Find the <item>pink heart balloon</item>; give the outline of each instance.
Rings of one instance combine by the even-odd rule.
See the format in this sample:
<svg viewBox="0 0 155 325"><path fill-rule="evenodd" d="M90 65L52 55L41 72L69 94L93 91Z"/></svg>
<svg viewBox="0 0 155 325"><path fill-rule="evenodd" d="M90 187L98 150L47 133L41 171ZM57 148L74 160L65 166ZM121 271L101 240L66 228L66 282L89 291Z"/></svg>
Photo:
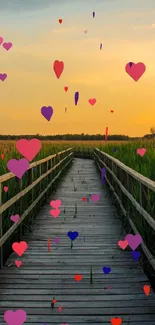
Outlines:
<svg viewBox="0 0 155 325"><path fill-rule="evenodd" d="M0 36L0 46L3 42L3 37Z"/></svg>
<svg viewBox="0 0 155 325"><path fill-rule="evenodd" d="M50 210L50 214L55 218L57 218L59 215L61 211L58 209L54 210Z"/></svg>
<svg viewBox="0 0 155 325"><path fill-rule="evenodd" d="M22 264L23 263L19 260L15 260L15 265L19 268Z"/></svg>
<svg viewBox="0 0 155 325"><path fill-rule="evenodd" d="M50 204L53 208L58 209L60 206L62 202L61 200L52 200L50 203Z"/></svg>

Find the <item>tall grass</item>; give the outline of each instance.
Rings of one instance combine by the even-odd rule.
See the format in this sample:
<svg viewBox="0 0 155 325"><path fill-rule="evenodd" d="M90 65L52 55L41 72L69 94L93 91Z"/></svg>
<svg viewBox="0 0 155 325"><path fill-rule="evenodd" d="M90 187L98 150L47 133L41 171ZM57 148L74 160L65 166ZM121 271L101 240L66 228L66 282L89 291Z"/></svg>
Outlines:
<svg viewBox="0 0 155 325"><path fill-rule="evenodd" d="M153 179L151 180L155 181L155 140L142 140L140 141L134 141L120 144L114 143L108 143L108 144L104 146L100 145L99 149L105 152L114 157L122 162L126 165L140 173L148 178ZM144 156L142 157L136 153L138 148L145 148L146 152ZM115 149L116 151L113 150Z"/></svg>
<svg viewBox="0 0 155 325"><path fill-rule="evenodd" d="M16 142L14 141L1 141L0 144L0 175L4 175L2 174L10 172L9 171L7 168L7 164L8 160L13 159L18 159L23 158L17 150L16 147ZM56 143L58 144L53 144L52 142L44 141L43 140L41 149L40 151L34 159L33 162L44 158L51 155L59 152L68 148L70 146L67 144L62 144ZM4 154L4 158L2 161L1 155Z"/></svg>
<svg viewBox="0 0 155 325"><path fill-rule="evenodd" d="M66 149L70 147L75 147L82 151L87 151L88 148L93 148L97 147L101 150L111 155L133 169L145 176L155 181L155 140L140 140L129 142L111 141L106 143L103 141L46 141L42 141L42 147L40 151L33 161L39 160L53 154ZM6 165L8 160L13 158L18 159L23 158L16 149L16 141L0 141L0 176L7 172L9 172ZM143 157L139 156L136 152L138 148L146 148L146 153ZM1 154L4 154L4 160L1 159ZM116 151L113 149L116 148Z"/></svg>

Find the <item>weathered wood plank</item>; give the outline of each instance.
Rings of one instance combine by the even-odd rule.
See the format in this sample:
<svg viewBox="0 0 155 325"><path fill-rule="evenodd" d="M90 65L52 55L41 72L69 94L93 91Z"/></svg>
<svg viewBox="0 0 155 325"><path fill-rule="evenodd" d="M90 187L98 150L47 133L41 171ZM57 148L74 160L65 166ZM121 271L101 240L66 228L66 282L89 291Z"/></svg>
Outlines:
<svg viewBox="0 0 155 325"><path fill-rule="evenodd" d="M42 320L41 322L40 319L36 322L33 322L33 319L31 319L31 323L25 322L24 321L24 325L32 324L34 325L43 324ZM128 322L123 322L123 325L141 325L141 322L135 322L137 323L133 322L135 323L131 322L130 323ZM100 321L96 323L94 322L92 323L91 321L91 325L97 325L102 322ZM80 324L81 325L85 325L89 323L90 322L86 320L85 323L81 323L81 321ZM147 322L147 325L154 325L154 322ZM58 323L52 322L52 325L58 325ZM104 322L104 325L109 325L109 322ZM75 323L74 321L73 324L71 321L70 325L74 325ZM2 324L0 321L0 325ZM79 324L79 323L76 323L77 324Z"/></svg>
<svg viewBox="0 0 155 325"><path fill-rule="evenodd" d="M20 285L21 289L25 287L25 285L31 285L32 290L36 285L41 287L44 286L46 287L48 283L53 286L53 283L55 287L61 287L62 282L64 286L64 289L67 284L67 287L73 286L73 281L69 282L67 278L66 279L62 278L56 279L52 277L52 279L41 278L35 279L31 278L27 278L19 277L21 278L16 278L16 283L14 279L15 278L8 278L2 277L0 280L1 288L2 288L6 285L12 287ZM149 281L144 278L139 280L138 284L137 281L136 277L128 278L127 277L126 282L122 282L122 278L121 277L108 280L110 279L105 279L102 283L100 278L96 279L95 277L93 284L91 286L95 288L99 288L99 286L104 288L110 284L112 288L122 287L126 288L133 285L142 287L145 284L149 284ZM85 276L82 280L82 283L78 283L78 286L81 287L86 288L90 288L90 282L88 276L86 279Z"/></svg>
<svg viewBox="0 0 155 325"><path fill-rule="evenodd" d="M67 295L63 295L59 294L56 295L56 298L59 303L65 301L75 302L80 301L92 301L92 299L95 301L120 301L120 304L123 304L123 301L128 301L132 300L132 301L136 300L141 301L141 306L143 303L143 301L146 301L146 297L142 294L134 294L128 295L130 294L122 295L108 295L104 294L100 295L79 295L78 293L75 295L71 294ZM18 295L18 297L15 296L17 295L10 295L8 296L7 294L1 296L1 301L11 301L24 302L29 301L35 302L34 301L38 302L45 301L51 301L51 295L31 295L31 301L29 295ZM147 301L154 301L154 296L150 295Z"/></svg>
<svg viewBox="0 0 155 325"><path fill-rule="evenodd" d="M39 321L41 320L36 321L38 322L33 322L33 320L31 320L31 323L25 322L24 325L30 324L39 325L37 324L42 324L44 323ZM135 325L135 321L134 323L132 322L128 323L130 322L123 322L123 325ZM85 325L89 323L90 322L86 320L86 321L85 323L81 323L81 321L80 324L81 325L81 324ZM97 323L93 322L93 323L91 322L92 325L96 325L102 322L100 321ZM152 322L147 322L147 325L154 325L154 323ZM109 322L104 322L104 325L109 325ZM136 325L141 325L141 322L139 322L137 323L136 321ZM52 325L58 325L58 323L53 323L52 321ZM74 325L75 323L75 321L74 323L70 323L70 325ZM0 325L2 324L0 321ZM75 324L79 324L79 323L77 323Z"/></svg>
<svg viewBox="0 0 155 325"><path fill-rule="evenodd" d="M114 314L118 317L120 314L127 315L132 314L135 307L112 307L114 308L107 307L109 308L98 307L96 303L96 307L92 308L92 306L88 307L89 304L87 304L87 308L81 308L83 307L77 308L70 308L66 307L66 309L62 304L63 311L63 315L76 315L74 316L88 315L92 316L96 315L96 316L100 315L104 316L105 315L109 315L110 318L112 314ZM58 310L56 308L52 309L50 305L50 299L49 301L49 305L48 307L36 308L30 308L28 307L24 308L28 315L41 315L44 313L45 317L47 315L53 316L58 314ZM148 314L148 318L152 313L155 317L155 310L154 306L143 306L143 308L139 307L136 307L136 309L135 313L138 314L144 315ZM6 308L2 307L0 307L0 312L1 314L5 312Z"/></svg>
<svg viewBox="0 0 155 325"><path fill-rule="evenodd" d="M75 318L75 315L68 316L60 313L57 315L45 315L47 316L41 315L36 315L28 316L27 318L28 322L33 324L35 323L39 324L38 323L43 324L44 322L52 324L57 322L57 325L60 321L60 324L63 323L65 317L65 322L69 323L67 324L74 323L78 323L85 322L85 324L95 322L99 323L103 323L107 322L110 323L110 319L113 317L118 317L114 315L110 317L106 315L102 316L95 315L95 316L84 315L80 316L78 314ZM133 316L127 315L122 315L122 314L118 316L123 320L123 325L124 325L124 321L128 323L127 324L131 325L129 321L131 318L133 323L137 325L137 321L140 322L146 322L147 325L150 320L151 322L149 315L131 315ZM2 317L0 317L0 325L6 325L2 319ZM155 321L155 315L151 315L151 319ZM26 324L26 323L27 322L23 323Z"/></svg>
<svg viewBox="0 0 155 325"><path fill-rule="evenodd" d="M151 299L147 300L148 299L138 301L137 299L124 301L122 302L121 300L113 301L107 299L106 301L102 300L97 300L91 299L83 301L82 302L80 298L76 303L76 308L104 308L108 308L106 309L113 308L125 308L129 306L130 307L141 307L142 303L144 307L154 306L154 299L150 300ZM33 302L29 301L12 301L10 300L6 302L7 301L1 301L1 305L0 307L4 307L9 308L9 307L20 308L25 308L23 307L30 308L36 308L34 309L41 308L49 308L50 306L50 301L48 298L47 300L42 302L42 301L38 302L34 301ZM74 302L70 300L59 300L58 303L63 305L63 308L75 308L75 302Z"/></svg>
<svg viewBox="0 0 155 325"><path fill-rule="evenodd" d="M124 294L137 294L140 292L140 288L135 287L125 288L111 288L108 293L102 289L98 288L98 289L91 287L91 284L89 289L79 288L77 282L77 288L73 287L71 289L57 288L56 289L57 294L64 295L70 294L70 293L74 295L77 293L80 295L92 295L92 299L93 299L93 295L103 295L101 294L110 295L115 294L119 295ZM53 289L55 289L52 285L51 288L48 284L48 289L25 289L27 290L21 289L5 289L7 288L0 289L0 295L7 294L8 296L11 295L16 294L16 296L21 295L21 294L30 296L31 295L41 295L43 294L50 295L52 296L55 290ZM141 291L143 291L142 287L141 286Z"/></svg>
<svg viewBox="0 0 155 325"><path fill-rule="evenodd" d="M30 282L26 284L22 282L20 283L1 283L1 290L2 288L13 289L22 289L22 290L31 288L32 290L35 289L44 289L46 290L48 284L48 288L61 289L62 283L63 285L63 289L67 290L68 289L72 289L79 290L80 288L85 289L89 289L90 287L90 281L82 281L82 283L78 283L78 287L76 282L75 284L73 278L72 281L63 281L60 279L59 281L55 281L51 282L41 283L39 280L38 283L31 283L31 280ZM147 284L149 284L149 282L143 281L136 283L138 282L133 282L131 281L126 283L118 282L117 284L115 279L115 283L111 283L111 281L105 282L106 281L96 283L94 282L91 286L92 289L99 290L97 289L107 290L109 283L111 285L109 290L121 289L122 291L122 288L131 288L132 285L139 290L143 292L142 287ZM145 300L147 299L144 296ZM108 293L108 291L105 292Z"/></svg>

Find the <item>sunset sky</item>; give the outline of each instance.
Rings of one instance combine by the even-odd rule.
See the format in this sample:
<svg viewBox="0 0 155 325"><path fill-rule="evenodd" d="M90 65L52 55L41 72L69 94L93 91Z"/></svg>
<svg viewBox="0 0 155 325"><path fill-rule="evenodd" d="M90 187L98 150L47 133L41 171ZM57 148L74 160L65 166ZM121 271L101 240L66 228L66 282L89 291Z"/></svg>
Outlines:
<svg viewBox="0 0 155 325"><path fill-rule="evenodd" d="M105 134L105 128L109 127L109 134L125 134L131 136L141 136L149 132L151 126L155 126L155 0L24 0L0 0L0 34L6 42L13 42L13 47L8 52L0 45L0 73L7 73L8 77L4 82L0 81L0 134L57 134L74 133ZM129 62L143 62L146 66L146 71L137 83L125 72L125 65ZM53 64L55 60L63 61L65 67L60 79L57 79L53 70ZM54 113L49 123L41 114L41 106L53 106ZM74 94L77 90L80 94L78 106L74 106ZM96 98L97 102L93 107L87 102L91 98ZM65 86L69 87L68 93L63 90ZM96 18L92 16L92 11L96 11ZM58 21L61 17L63 21L61 25ZM100 43L104 45L100 51ZM114 109L114 113L109 112Z"/></svg>

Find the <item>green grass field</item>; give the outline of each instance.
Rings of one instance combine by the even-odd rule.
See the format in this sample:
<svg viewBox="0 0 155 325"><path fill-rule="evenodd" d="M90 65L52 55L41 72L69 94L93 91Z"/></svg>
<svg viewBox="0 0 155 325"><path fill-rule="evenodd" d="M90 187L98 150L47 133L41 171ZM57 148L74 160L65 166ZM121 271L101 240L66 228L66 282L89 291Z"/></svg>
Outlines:
<svg viewBox="0 0 155 325"><path fill-rule="evenodd" d="M104 142L98 141L42 141L42 147L40 152L33 161L35 161L56 153L70 147L77 147L81 149L81 151L86 150L90 148L96 147L105 152L111 155L133 169L145 176L155 181L155 142L152 140L141 140L143 141L123 142L115 141L111 142L107 142L107 144L103 141ZM0 141L0 157L4 153L4 159L0 159L0 176L7 172L9 172L6 165L8 160L14 158L19 160L22 156L16 151L15 141ZM136 152L138 148L146 148L146 153L143 157L139 156ZM114 152L114 148L116 148L116 152Z"/></svg>

